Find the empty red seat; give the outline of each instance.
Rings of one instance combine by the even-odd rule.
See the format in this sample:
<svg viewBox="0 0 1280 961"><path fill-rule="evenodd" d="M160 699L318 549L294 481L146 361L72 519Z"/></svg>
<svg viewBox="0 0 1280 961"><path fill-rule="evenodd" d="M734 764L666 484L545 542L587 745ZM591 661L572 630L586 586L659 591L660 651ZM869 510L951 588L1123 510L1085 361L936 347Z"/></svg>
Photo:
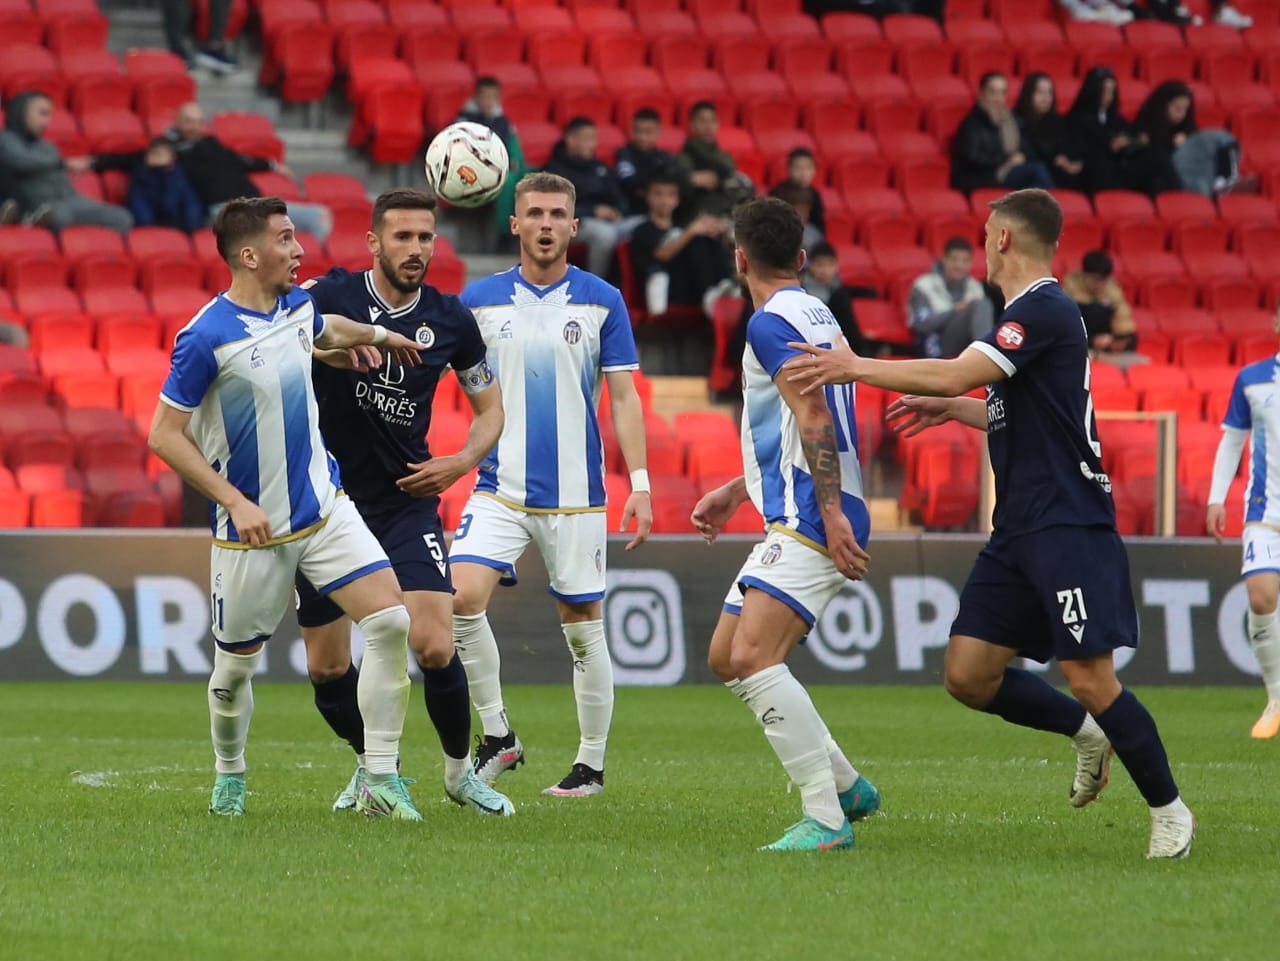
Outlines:
<svg viewBox="0 0 1280 961"><path fill-rule="evenodd" d="M14 489L0 489L0 528L10 529L27 527L30 519L30 494ZM0 29L4 29L3 15L0 15Z"/></svg>
<svg viewBox="0 0 1280 961"><path fill-rule="evenodd" d="M165 503L155 491L130 491L107 495L100 500L95 511L95 524L101 527L143 528L155 528L164 527L166 523Z"/></svg>
<svg viewBox="0 0 1280 961"><path fill-rule="evenodd" d="M31 495L31 526L35 528L79 528L85 520L84 497L82 491L70 489L38 491Z"/></svg>
<svg viewBox="0 0 1280 961"><path fill-rule="evenodd" d="M1155 218L1155 208L1150 198L1143 194L1132 191L1120 190L1104 190L1094 195L1094 207L1099 217L1111 223L1129 220L1145 221Z"/></svg>
<svg viewBox="0 0 1280 961"><path fill-rule="evenodd" d="M97 408L118 406L119 401L118 378L102 369L96 370L86 369L79 372L66 372L53 374L53 388L55 397L65 408L84 407L93 407Z"/></svg>

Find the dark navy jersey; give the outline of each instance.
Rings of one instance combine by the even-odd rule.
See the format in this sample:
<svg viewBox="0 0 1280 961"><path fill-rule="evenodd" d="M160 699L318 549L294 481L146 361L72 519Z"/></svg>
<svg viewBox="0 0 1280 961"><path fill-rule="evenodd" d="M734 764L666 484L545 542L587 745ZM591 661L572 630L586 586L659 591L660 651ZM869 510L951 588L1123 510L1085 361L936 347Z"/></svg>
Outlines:
<svg viewBox="0 0 1280 961"><path fill-rule="evenodd" d="M430 456L425 436L430 423L432 403L438 381L450 365L462 376L464 389L472 393L493 383L485 361L486 350L473 314L456 298L424 285L410 305L392 311L376 292L370 271L352 273L335 266L309 289L320 313L340 314L359 322L379 324L424 346L421 366L404 367L385 355L382 367L366 372L339 370L317 361L313 365L313 377L320 414L320 426L326 445L340 465L344 488L365 514L398 509L415 499L395 486L410 471L405 464L426 461Z"/></svg>
<svg viewBox="0 0 1280 961"><path fill-rule="evenodd" d="M1079 307L1052 278L1041 278L1009 302L999 323L988 335L973 344L1003 369L1008 378L987 387L988 445L995 478L996 498L993 523L995 532L1011 537L1055 526L1115 526L1110 479L1103 473L1090 387L1090 365L1085 329Z"/></svg>

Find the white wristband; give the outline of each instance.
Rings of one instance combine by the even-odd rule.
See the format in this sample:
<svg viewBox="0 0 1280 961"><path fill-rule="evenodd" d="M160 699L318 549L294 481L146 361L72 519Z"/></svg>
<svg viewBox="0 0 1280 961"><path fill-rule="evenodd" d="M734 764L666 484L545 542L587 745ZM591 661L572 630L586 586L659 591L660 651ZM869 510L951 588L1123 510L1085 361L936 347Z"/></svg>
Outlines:
<svg viewBox="0 0 1280 961"><path fill-rule="evenodd" d="M633 493L651 493L649 472L645 468L641 468L631 471L630 476L631 489Z"/></svg>
<svg viewBox="0 0 1280 961"><path fill-rule="evenodd" d="M388 333L387 329L380 325L373 325L372 345L376 346L381 344L387 339Z"/></svg>

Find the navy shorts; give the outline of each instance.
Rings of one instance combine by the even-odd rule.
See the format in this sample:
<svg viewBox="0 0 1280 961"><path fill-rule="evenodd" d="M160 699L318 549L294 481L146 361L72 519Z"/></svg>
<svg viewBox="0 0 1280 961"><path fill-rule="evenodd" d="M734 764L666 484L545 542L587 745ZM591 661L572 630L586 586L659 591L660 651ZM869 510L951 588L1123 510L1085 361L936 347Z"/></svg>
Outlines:
<svg viewBox="0 0 1280 961"><path fill-rule="evenodd" d="M365 522L386 552L403 592L422 591L453 593L445 538L435 499L401 511L365 518ZM327 596L321 594L299 573L295 579L298 601L298 622L301 627L316 627L328 624L343 616L341 608Z"/></svg>
<svg viewBox="0 0 1280 961"><path fill-rule="evenodd" d="M951 628L952 635L963 635L1018 650L1022 656L1038 661L1084 659L1104 655L1120 647L1137 647L1138 635L1137 611L1132 592L1127 554L1119 535L1111 528L1056 527L1011 538L994 535L979 554L961 595L958 614Z"/></svg>

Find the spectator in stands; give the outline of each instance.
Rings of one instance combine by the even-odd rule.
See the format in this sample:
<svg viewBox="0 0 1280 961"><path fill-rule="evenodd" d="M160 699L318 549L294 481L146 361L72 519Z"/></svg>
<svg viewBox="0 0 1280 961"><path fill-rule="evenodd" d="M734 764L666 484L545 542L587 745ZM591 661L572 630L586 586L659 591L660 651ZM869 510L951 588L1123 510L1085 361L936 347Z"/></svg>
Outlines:
<svg viewBox="0 0 1280 961"><path fill-rule="evenodd" d="M644 106L634 113L630 141L618 149L615 155L615 172L627 199L627 214L644 218L649 215L648 186L653 176L660 173L666 176L677 170L674 156L658 146L661 129L661 119L657 110Z"/></svg>
<svg viewBox="0 0 1280 961"><path fill-rule="evenodd" d="M1029 159L1017 119L1007 105L1008 79L1001 72L991 71L981 76L978 100L962 122L954 138L952 148L952 186L959 190L968 191L980 188L1003 187L1011 190L1034 187L1047 188L1054 185L1048 169L1041 163Z"/></svg>
<svg viewBox="0 0 1280 961"><path fill-rule="evenodd" d="M826 231L825 222L825 209L820 191L813 185L817 171L816 160L811 150L799 146L788 154L787 178L772 189L770 195L782 199L797 209L805 226L802 242L806 249L824 240Z"/></svg>
<svg viewBox="0 0 1280 961"><path fill-rule="evenodd" d="M1179 0L1146 0L1148 15L1160 20L1181 25L1198 24L1202 22L1200 17L1194 14ZM1247 29L1253 25L1253 19L1242 13L1227 0L1211 0L1212 16L1213 21L1221 25L1239 29Z"/></svg>
<svg viewBox="0 0 1280 961"><path fill-rule="evenodd" d="M482 124L497 133L507 150L509 161L509 175L499 196L488 207L490 212L482 215L491 219L487 231L492 235L485 247L499 246L515 239L510 237L509 218L514 212L515 185L527 170L527 164L515 126L505 114L502 102L502 89L499 79L486 75L477 78L472 97L465 103L456 120ZM449 214L455 219L477 216L465 208L454 208Z"/></svg>
<svg viewBox="0 0 1280 961"><path fill-rule="evenodd" d="M101 225L125 233L132 227L132 218L125 208L90 199L77 193L68 174L84 172L90 168L87 158L69 158L64 161L57 147L43 136L53 117L54 105L50 97L42 93L29 91L13 96L5 109L5 129L0 132L0 179L8 182L21 209L28 221L56 230L75 225Z"/></svg>
<svg viewBox="0 0 1280 961"><path fill-rule="evenodd" d="M1023 141L1029 160L1041 163L1049 170L1056 186L1078 190L1083 163L1074 156L1075 150L1068 137L1066 119L1057 109L1054 83L1050 75L1040 72L1032 72L1025 79L1013 112L1022 130Z"/></svg>
<svg viewBox="0 0 1280 961"><path fill-rule="evenodd" d="M626 203L621 186L609 166L597 158L598 131L593 120L579 115L569 121L546 166L546 171L564 177L574 184L577 195L576 209L579 220L577 236L588 247L588 269L597 276L605 277L609 270L615 248L622 238L622 210Z"/></svg>
<svg viewBox="0 0 1280 961"><path fill-rule="evenodd" d="M1068 138L1083 165L1080 178L1081 188L1090 195L1102 190L1121 189L1124 185L1124 168L1127 155L1134 146L1130 125L1120 113L1118 83L1114 74L1108 67L1094 67L1088 71L1067 117Z"/></svg>
<svg viewBox="0 0 1280 961"><path fill-rule="evenodd" d="M850 287L842 282L836 249L823 240L807 250L806 266L801 276L801 283L805 291L821 300L831 311L839 325L844 336L856 353L865 356L881 356L889 352L889 344L866 338L858 325L853 301L859 297L875 297L875 292L865 288Z"/></svg>
<svg viewBox="0 0 1280 961"><path fill-rule="evenodd" d="M701 213L684 228L675 226L673 217L679 203L680 178L674 170L651 174L646 195L648 214L630 236L629 253L635 274L644 284L646 308L651 315L665 314L671 306L702 307L710 320L713 315L714 301L736 287L728 248L724 241L728 228L722 219Z"/></svg>
<svg viewBox="0 0 1280 961"><path fill-rule="evenodd" d="M908 322L921 353L927 357L955 357L975 340L989 333L994 324L995 313L982 285L970 272L973 261L973 245L962 237L952 237L945 242L942 256L933 270L917 278L910 290L907 312Z"/></svg>
<svg viewBox="0 0 1280 961"><path fill-rule="evenodd" d="M1142 104L1134 121L1134 129L1139 146L1132 154L1128 169L1130 187L1154 195L1162 192L1184 190L1214 197L1234 186L1239 178L1240 143L1229 133L1222 129L1200 130L1196 124L1193 94L1188 85L1179 81L1167 81L1157 86Z"/></svg>
<svg viewBox="0 0 1280 961"><path fill-rule="evenodd" d="M689 217L703 213L726 219L736 203L752 195L753 187L749 179L738 172L733 157L718 146L719 119L715 105L709 101L698 101L690 109L688 136L677 161L688 173L689 194L683 199L680 214L687 213Z"/></svg>
<svg viewBox="0 0 1280 961"><path fill-rule="evenodd" d="M197 103L191 102L178 109L174 126L165 132L165 137L173 143L177 151L179 165L211 220L226 202L239 197L259 197L262 193L249 177L249 173L273 170L287 177L294 176L285 165L265 158L251 157L237 153L208 131L203 111ZM323 241L332 232L332 213L323 205L290 201L289 215L297 230L311 234ZM146 160L143 151L133 153L100 155L92 158L93 168L100 170L117 169L131 173Z"/></svg>
<svg viewBox="0 0 1280 961"><path fill-rule="evenodd" d="M1063 281L1063 289L1080 307L1091 349L1101 355L1128 353L1135 350L1137 343L1136 329L1131 310L1120 285L1113 275L1113 263L1105 251L1095 250L1084 254L1081 269L1068 274Z"/></svg>
<svg viewBox="0 0 1280 961"><path fill-rule="evenodd" d="M933 18L941 22L943 18L943 9L945 0L804 0L803 9L812 16L819 17L831 12L848 12L859 13L879 18L894 14L912 13Z"/></svg>
<svg viewBox="0 0 1280 961"><path fill-rule="evenodd" d="M238 64L228 51L225 36L229 16L231 0L209 0L209 18L208 37L205 44L193 47L191 39L192 0L161 0L164 28L169 49L184 60L190 66L199 65L219 75L227 75L235 72Z"/></svg>
<svg viewBox="0 0 1280 961"><path fill-rule="evenodd" d="M1086 22L1101 22L1119 26L1125 25L1135 20L1135 15L1130 8L1131 2L1123 0L1074 0L1059 0L1059 4L1074 20Z"/></svg>
<svg viewBox="0 0 1280 961"><path fill-rule="evenodd" d="M204 211L195 192L177 162L177 151L172 141L164 137L157 137L152 140L147 149L144 164L136 168L132 175L126 203L137 225L171 227L190 233L204 225Z"/></svg>

